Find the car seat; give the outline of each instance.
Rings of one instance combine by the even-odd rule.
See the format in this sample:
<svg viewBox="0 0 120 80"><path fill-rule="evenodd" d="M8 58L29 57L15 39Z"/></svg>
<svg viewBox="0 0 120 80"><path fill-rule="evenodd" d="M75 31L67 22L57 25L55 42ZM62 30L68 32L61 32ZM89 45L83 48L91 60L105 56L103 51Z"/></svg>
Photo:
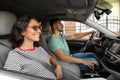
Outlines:
<svg viewBox="0 0 120 80"><path fill-rule="evenodd" d="M48 32L52 30L49 30L50 28L49 22L44 22L42 25L42 33L40 39L41 39L41 43L40 41L42 47L46 50L48 54L49 54L58 60L58 61L61 65L63 70L63 80L80 80L80 69L76 64L64 62L62 61L57 59L57 58L54 54L49 48L47 44L48 44L48 40L49 40L51 36L51 32Z"/></svg>
<svg viewBox="0 0 120 80"><path fill-rule="evenodd" d="M11 13L3 11L0 11L0 67L2 68L4 65L5 61L7 57L8 52L10 51L11 45L9 41L9 39L10 35L9 35L11 31L11 28L16 20L16 16ZM5 45L7 46L4 46Z"/></svg>
<svg viewBox="0 0 120 80"><path fill-rule="evenodd" d="M55 56L54 52L51 51L48 46L48 42L50 38L52 33L50 29L49 31L50 27L50 26L49 22L44 22L42 25L42 34L40 38L41 40L41 45L47 52L47 53L51 55L58 60L58 61L62 66L64 70L69 71L73 73L78 77L80 77L80 76L84 78L95 77L99 77L100 76L96 71L90 70L80 70L80 68L75 64L69 63L69 64L66 62L60 60Z"/></svg>
<svg viewBox="0 0 120 80"><path fill-rule="evenodd" d="M5 62L7 57L10 50L12 49L11 44L9 41L11 29L17 18L15 15L9 12L5 11L0 11L0 74L4 74L10 77L10 76L23 80L49 80L51 79L47 79L42 77L35 76L28 74L17 72L18 71L7 70L3 68Z"/></svg>

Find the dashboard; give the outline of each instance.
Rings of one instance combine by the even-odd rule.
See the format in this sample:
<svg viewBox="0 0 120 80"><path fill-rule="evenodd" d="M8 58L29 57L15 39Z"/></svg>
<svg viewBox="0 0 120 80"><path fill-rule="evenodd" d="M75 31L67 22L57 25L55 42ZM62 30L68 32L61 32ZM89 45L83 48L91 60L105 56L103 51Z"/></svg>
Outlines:
<svg viewBox="0 0 120 80"><path fill-rule="evenodd" d="M104 68L115 77L118 79L116 80L120 80L120 68L119 70L120 66L120 38L119 37L109 36L102 36L101 43L100 41L101 47L102 47L104 51L103 58L102 57L101 62Z"/></svg>
<svg viewBox="0 0 120 80"><path fill-rule="evenodd" d="M113 64L115 64L120 65L120 64L117 63L120 63L120 43L115 40L114 40L110 41L110 42L108 46L105 50L105 52L104 56L106 59L108 61Z"/></svg>
<svg viewBox="0 0 120 80"><path fill-rule="evenodd" d="M112 36L103 36L101 42L101 47L103 48L104 52L104 56L103 56L109 63L114 64L120 63L120 39L116 37Z"/></svg>

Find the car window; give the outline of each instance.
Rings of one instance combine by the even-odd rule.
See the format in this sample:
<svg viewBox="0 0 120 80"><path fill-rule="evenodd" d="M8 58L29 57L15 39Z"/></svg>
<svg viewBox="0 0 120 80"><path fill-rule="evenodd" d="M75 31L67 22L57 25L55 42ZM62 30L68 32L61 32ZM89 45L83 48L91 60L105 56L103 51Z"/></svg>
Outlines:
<svg viewBox="0 0 120 80"><path fill-rule="evenodd" d="M88 32L94 30L96 31L97 30L87 25L80 22L72 21L61 21L64 27L63 31L64 29L63 33L66 33L64 34L69 35L82 32ZM86 36L81 39L88 39L90 35Z"/></svg>

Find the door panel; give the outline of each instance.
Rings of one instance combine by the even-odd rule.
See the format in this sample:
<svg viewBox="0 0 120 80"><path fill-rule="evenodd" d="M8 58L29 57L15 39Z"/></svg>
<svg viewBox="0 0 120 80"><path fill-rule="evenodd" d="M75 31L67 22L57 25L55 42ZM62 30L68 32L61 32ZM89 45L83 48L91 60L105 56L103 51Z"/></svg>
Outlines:
<svg viewBox="0 0 120 80"><path fill-rule="evenodd" d="M89 40L87 39L80 39L78 40L73 40L67 41L68 45L70 49L71 54L72 53L76 53L80 52L80 48L81 49L85 46L87 41ZM90 49L92 48L92 47L95 48L97 44L100 44L98 43L102 40L100 39L95 39L93 44L91 44ZM95 50L93 48L93 51ZM94 47L93 46L94 44ZM92 51L91 50L91 52L92 52Z"/></svg>

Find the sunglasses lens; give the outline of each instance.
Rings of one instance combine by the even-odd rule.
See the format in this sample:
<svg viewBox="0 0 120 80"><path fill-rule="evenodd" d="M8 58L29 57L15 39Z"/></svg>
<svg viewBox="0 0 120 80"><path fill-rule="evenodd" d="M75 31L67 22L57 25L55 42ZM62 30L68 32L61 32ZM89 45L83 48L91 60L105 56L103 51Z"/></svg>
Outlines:
<svg viewBox="0 0 120 80"><path fill-rule="evenodd" d="M33 26L35 27L31 27L35 30L33 31L37 31L39 28L41 31L42 27L40 26Z"/></svg>
<svg viewBox="0 0 120 80"><path fill-rule="evenodd" d="M42 26L39 26L39 29L42 30Z"/></svg>
<svg viewBox="0 0 120 80"><path fill-rule="evenodd" d="M32 28L35 30L33 31L37 31L38 28L36 26Z"/></svg>

